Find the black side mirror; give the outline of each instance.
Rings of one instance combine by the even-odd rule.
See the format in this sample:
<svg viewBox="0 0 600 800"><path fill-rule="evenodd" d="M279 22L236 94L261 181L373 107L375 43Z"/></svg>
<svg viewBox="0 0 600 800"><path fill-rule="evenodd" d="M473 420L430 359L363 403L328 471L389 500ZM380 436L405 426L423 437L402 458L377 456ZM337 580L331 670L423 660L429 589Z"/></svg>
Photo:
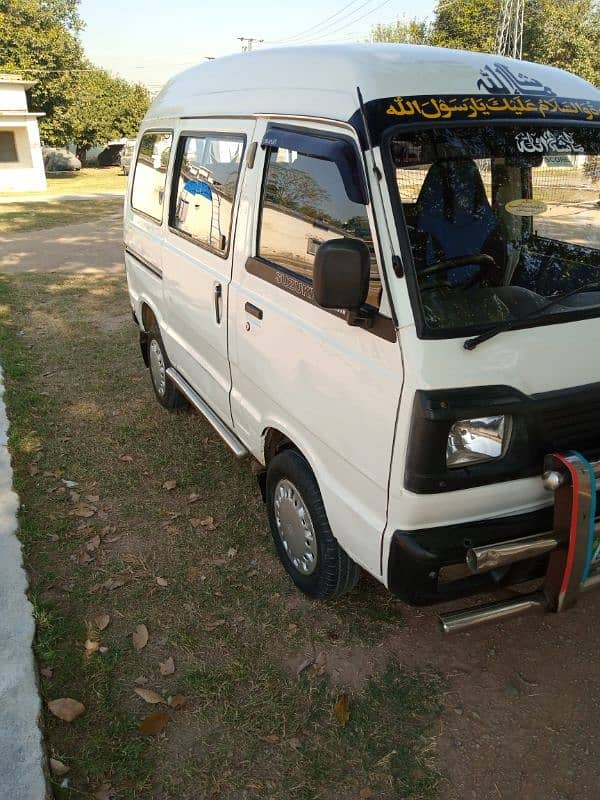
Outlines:
<svg viewBox="0 0 600 800"><path fill-rule="evenodd" d="M315 256L313 279L314 296L317 304L324 308L346 309L356 311L365 303L368 294L370 274L370 254L367 246L362 240L347 238L328 240L320 245Z"/></svg>

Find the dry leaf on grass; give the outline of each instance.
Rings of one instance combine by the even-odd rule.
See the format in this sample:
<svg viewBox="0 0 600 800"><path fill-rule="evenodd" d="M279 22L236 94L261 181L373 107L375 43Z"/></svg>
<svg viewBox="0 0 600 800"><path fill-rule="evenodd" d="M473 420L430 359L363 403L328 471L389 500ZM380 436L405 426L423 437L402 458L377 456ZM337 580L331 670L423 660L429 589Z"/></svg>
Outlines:
<svg viewBox="0 0 600 800"><path fill-rule="evenodd" d="M100 647L100 642L87 639L84 645L86 655L89 656L98 651Z"/></svg>
<svg viewBox="0 0 600 800"><path fill-rule="evenodd" d="M79 503L69 514L84 518L90 518L96 513L97 509L89 505Z"/></svg>
<svg viewBox="0 0 600 800"><path fill-rule="evenodd" d="M88 552L84 550L84 551L80 552L77 558L79 565L86 565L90 563L93 559Z"/></svg>
<svg viewBox="0 0 600 800"><path fill-rule="evenodd" d="M108 590L113 590L121 587L125 585L126 581L123 579L118 578L114 579L111 578L104 582L103 586Z"/></svg>
<svg viewBox="0 0 600 800"><path fill-rule="evenodd" d="M163 587L163 588L168 586L168 581L164 578L157 576L155 580L158 586Z"/></svg>
<svg viewBox="0 0 600 800"><path fill-rule="evenodd" d="M174 674L175 670L175 664L173 658L169 657L163 662L159 662L159 667L161 675L166 676Z"/></svg>
<svg viewBox="0 0 600 800"><path fill-rule="evenodd" d="M225 619L220 619L215 621L211 622L208 623L204 626L206 630L211 631L227 623Z"/></svg>
<svg viewBox="0 0 600 800"><path fill-rule="evenodd" d="M54 774L60 777L66 775L70 771L70 767L69 767L59 760L51 757L49 761L50 768L53 773Z"/></svg>
<svg viewBox="0 0 600 800"><path fill-rule="evenodd" d="M85 495L86 499L89 503L94 504L99 503L100 498L99 495Z"/></svg>
<svg viewBox="0 0 600 800"><path fill-rule="evenodd" d="M140 732L145 735L158 735L163 731L166 725L168 718L167 714L164 712L155 712L145 717L140 723L138 727Z"/></svg>
<svg viewBox="0 0 600 800"><path fill-rule="evenodd" d="M188 503L192 504L196 502L200 499L200 495L196 493L191 493L188 497Z"/></svg>
<svg viewBox="0 0 600 800"><path fill-rule="evenodd" d="M39 471L39 466L38 468L37 464L33 464L29 466L29 473L32 477L37 475Z"/></svg>
<svg viewBox="0 0 600 800"><path fill-rule="evenodd" d="M149 636L147 627L143 624L139 624L136 628L132 635L133 646L136 651L140 651L142 649L147 645Z"/></svg>
<svg viewBox="0 0 600 800"><path fill-rule="evenodd" d="M105 782L94 792L93 797L97 800L114 800L117 796L116 791L112 787L110 783Z"/></svg>
<svg viewBox="0 0 600 800"><path fill-rule="evenodd" d="M227 553L228 558L234 558L237 554L237 549L233 547L230 547Z"/></svg>
<svg viewBox="0 0 600 800"><path fill-rule="evenodd" d="M214 530L218 527L218 523L215 523L213 516L209 515L208 517L200 521L200 525L207 528L207 530Z"/></svg>
<svg viewBox="0 0 600 800"><path fill-rule="evenodd" d="M125 454L120 456L121 461L126 463L130 463L134 460L132 456L128 454Z"/></svg>
<svg viewBox="0 0 600 800"><path fill-rule="evenodd" d="M189 699L189 697L181 694L176 694L176 695L168 697L167 703L170 707L175 709L183 707Z"/></svg>
<svg viewBox="0 0 600 800"><path fill-rule="evenodd" d="M72 722L85 711L85 706L80 702L71 698L59 698L48 702L48 708L53 715L66 722Z"/></svg>
<svg viewBox="0 0 600 800"><path fill-rule="evenodd" d="M176 488L177 484L176 480L167 480L162 484L162 488L168 491L170 491Z"/></svg>
<svg viewBox="0 0 600 800"><path fill-rule="evenodd" d="M139 696L147 703L151 704L164 703L165 701L163 697L152 689L140 688L135 688L134 692Z"/></svg>
<svg viewBox="0 0 600 800"><path fill-rule="evenodd" d="M148 683L148 680L145 676L141 675L133 681L137 685L144 685Z"/></svg>
<svg viewBox="0 0 600 800"><path fill-rule="evenodd" d="M345 726L348 722L350 718L350 705L348 696L345 693L339 696L334 705L333 711L335 718L340 725Z"/></svg>
<svg viewBox="0 0 600 800"><path fill-rule="evenodd" d="M85 547L88 552L92 552L98 548L101 542L100 536L96 535L86 543Z"/></svg>
<svg viewBox="0 0 600 800"><path fill-rule="evenodd" d="M106 613L101 613L96 616L93 621L96 628L100 631L102 631L106 629L110 622L110 615Z"/></svg>

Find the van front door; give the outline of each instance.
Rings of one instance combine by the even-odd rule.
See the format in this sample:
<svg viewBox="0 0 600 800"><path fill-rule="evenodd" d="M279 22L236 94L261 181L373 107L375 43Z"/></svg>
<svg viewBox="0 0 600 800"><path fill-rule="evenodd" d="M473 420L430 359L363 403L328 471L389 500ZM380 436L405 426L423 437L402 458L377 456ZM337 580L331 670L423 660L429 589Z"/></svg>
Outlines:
<svg viewBox="0 0 600 800"><path fill-rule="evenodd" d="M353 559L376 575L381 575L380 548L386 522L388 482L395 427L403 374L400 350L381 281L372 215L362 178L362 167L354 140L329 128L279 123L268 126L257 155L253 179L246 182L241 199L233 278L231 287L230 356L233 382L231 400L235 426L254 453L261 452L267 431L274 429L288 437L304 454L316 475L334 536ZM343 237L363 239L371 253L371 277L366 312L372 316L371 328L348 325L343 312L324 310L314 303L312 277L315 252L322 242Z"/></svg>
<svg viewBox="0 0 600 800"><path fill-rule="evenodd" d="M229 285L231 276L232 248L238 185L243 176L246 141L252 134L254 122L225 120L217 122L184 120L179 135L172 179L168 229L164 240L163 265L166 317L165 345L171 362L223 421L232 425L229 398L231 384L227 340Z"/></svg>

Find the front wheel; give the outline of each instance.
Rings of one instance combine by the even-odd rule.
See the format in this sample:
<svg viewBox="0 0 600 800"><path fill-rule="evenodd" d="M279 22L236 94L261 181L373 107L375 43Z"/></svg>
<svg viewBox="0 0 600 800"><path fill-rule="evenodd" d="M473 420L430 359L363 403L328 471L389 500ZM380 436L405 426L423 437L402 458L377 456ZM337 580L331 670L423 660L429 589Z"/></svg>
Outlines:
<svg viewBox="0 0 600 800"><path fill-rule="evenodd" d="M158 328L155 324L148 333L147 344L148 362L153 389L157 399L162 406L170 410L174 410L185 407L187 403L186 399L169 379L166 372L170 364Z"/></svg>
<svg viewBox="0 0 600 800"><path fill-rule="evenodd" d="M359 580L360 569L338 544L331 531L318 485L312 472L303 456L297 450L289 449L277 454L268 465L266 484L266 501L271 532L281 562L296 585L308 596L319 599L329 599L340 595L352 589Z"/></svg>

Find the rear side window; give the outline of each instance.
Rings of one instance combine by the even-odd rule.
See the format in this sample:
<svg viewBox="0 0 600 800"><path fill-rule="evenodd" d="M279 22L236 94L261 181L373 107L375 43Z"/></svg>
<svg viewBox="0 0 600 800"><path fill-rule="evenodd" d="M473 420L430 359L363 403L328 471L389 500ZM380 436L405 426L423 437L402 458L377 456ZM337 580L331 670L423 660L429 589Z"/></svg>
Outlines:
<svg viewBox="0 0 600 800"><path fill-rule="evenodd" d="M134 176L131 199L131 204L134 210L141 212L159 223L162 221L166 176L172 141L172 134L168 132L151 132L143 135L140 143Z"/></svg>
<svg viewBox="0 0 600 800"><path fill-rule="evenodd" d="M181 136L180 142L177 173L174 177L173 190L174 197L170 223L173 228L203 247L215 251L220 255L225 255L229 245L233 207L243 154L245 139L241 136L227 136L223 134Z"/></svg>
<svg viewBox="0 0 600 800"><path fill-rule="evenodd" d="M337 162L303 154L280 147L270 149L266 166L258 247L258 256L284 267L302 278L312 281L315 254L320 244L329 240L347 237L361 239L368 245L371 255L371 278L367 302L378 309L380 303L381 289L366 206L350 198Z"/></svg>

